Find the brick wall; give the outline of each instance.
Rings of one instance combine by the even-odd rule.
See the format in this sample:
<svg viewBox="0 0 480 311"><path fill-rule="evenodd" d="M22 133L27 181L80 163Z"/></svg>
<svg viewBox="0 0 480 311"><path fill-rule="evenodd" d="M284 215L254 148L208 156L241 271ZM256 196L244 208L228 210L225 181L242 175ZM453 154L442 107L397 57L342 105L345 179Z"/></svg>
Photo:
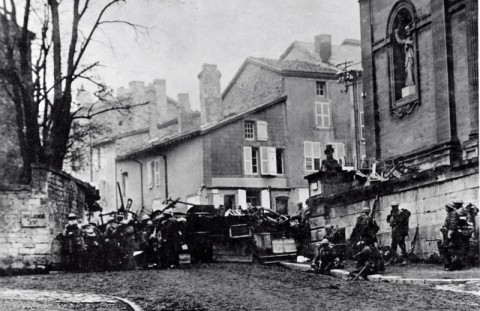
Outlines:
<svg viewBox="0 0 480 311"><path fill-rule="evenodd" d="M455 197L474 204L478 206L478 169L476 165L457 169L453 169L445 172L425 171L415 176L409 176L368 187L351 190L347 193L341 193L317 200L311 199L308 204L312 209L311 234L312 242L318 242L324 235L324 225L331 224L346 229L346 238L349 238L361 209L365 205L372 207L375 196L379 194L379 208L374 217L380 227L378 235L379 243L389 245L391 241L391 229L386 220L387 216L390 212L390 202L398 201L401 207L407 209L412 213L409 224L410 231L407 240L407 251L410 247L410 241L413 239L417 224L419 228L419 239L416 245L416 254L423 258L433 253L438 253L437 240L442 238L439 230L446 218L445 203ZM475 236L476 242L479 242L479 229L477 225ZM479 223L478 215L475 223Z"/></svg>
<svg viewBox="0 0 480 311"><path fill-rule="evenodd" d="M62 172L57 172L43 168L33 168L33 180L30 186L16 185L0 186L0 274L20 273L45 271L49 266L60 262L54 239L63 229L69 212L76 213L81 219L84 215L85 193L85 184Z"/></svg>

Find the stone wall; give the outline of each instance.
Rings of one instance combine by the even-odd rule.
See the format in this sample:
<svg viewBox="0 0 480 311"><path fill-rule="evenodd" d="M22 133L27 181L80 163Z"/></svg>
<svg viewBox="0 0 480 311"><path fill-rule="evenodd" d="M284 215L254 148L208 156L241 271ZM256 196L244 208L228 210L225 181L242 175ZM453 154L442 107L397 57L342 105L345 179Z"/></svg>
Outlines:
<svg viewBox="0 0 480 311"><path fill-rule="evenodd" d="M33 182L29 185L12 185L0 186L0 274L10 274L47 271L52 264L58 264L62 260L58 256L58 249L54 239L62 231L67 219L68 213L76 213L81 220L85 214L85 196L87 185L67 174L35 166L32 173Z"/></svg>
<svg viewBox="0 0 480 311"><path fill-rule="evenodd" d="M433 253L438 253L437 240L442 238L439 230L446 218L445 203L455 197L474 204L478 207L478 192L479 188L478 179L478 164L472 164L450 169L445 171L437 170L425 171L415 175L405 176L401 178L379 183L371 186L350 190L346 193L341 193L325 197L310 197L308 204L312 208L311 235L312 244L316 245L324 235L324 226L329 223L340 228L345 228L347 240L349 238L361 209L365 205L372 207L376 196L378 195L379 203L379 209L375 214L375 219L380 227L378 235L379 243L389 245L391 241L391 229L386 220L387 216L390 212L390 202L398 201L401 207L407 209L412 213L409 225L409 236L407 240L407 250L409 249L418 224L419 230L418 242L416 246L416 254L422 258L426 258ZM479 219L477 215L475 238L477 245L479 241Z"/></svg>

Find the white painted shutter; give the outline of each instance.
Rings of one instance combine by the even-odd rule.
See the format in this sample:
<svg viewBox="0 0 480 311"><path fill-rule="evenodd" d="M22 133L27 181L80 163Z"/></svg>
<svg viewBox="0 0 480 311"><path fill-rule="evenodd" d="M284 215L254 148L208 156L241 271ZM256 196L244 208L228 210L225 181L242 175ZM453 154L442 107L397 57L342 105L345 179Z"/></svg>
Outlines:
<svg viewBox="0 0 480 311"><path fill-rule="evenodd" d="M243 208L241 209L246 209L247 207L246 194L246 190L239 189L238 192L238 199L239 205Z"/></svg>
<svg viewBox="0 0 480 311"><path fill-rule="evenodd" d="M147 164L147 184L149 188L153 187L153 182L152 178L153 174L152 169L152 161L148 161Z"/></svg>
<svg viewBox="0 0 480 311"><path fill-rule="evenodd" d="M271 208L270 197L270 192L267 190L262 190L260 194L261 194L261 206L265 208L269 209Z"/></svg>
<svg viewBox="0 0 480 311"><path fill-rule="evenodd" d="M244 173L247 174L253 174L252 167L252 148L249 146L245 146L243 147L244 159Z"/></svg>
<svg viewBox="0 0 480 311"><path fill-rule="evenodd" d="M268 175L269 173L269 151L268 147L260 147L260 151L261 169L261 174L264 175Z"/></svg>
<svg viewBox="0 0 480 311"><path fill-rule="evenodd" d="M257 140L260 141L267 141L268 139L268 125L266 121L258 121L256 122L257 126Z"/></svg>
<svg viewBox="0 0 480 311"><path fill-rule="evenodd" d="M322 106L322 112L324 120L323 125L323 127L328 128L330 127L330 103L323 103Z"/></svg>
<svg viewBox="0 0 480 311"><path fill-rule="evenodd" d="M273 147L268 147L268 164L269 174L272 175L276 175L277 173L276 151L277 150Z"/></svg>
<svg viewBox="0 0 480 311"><path fill-rule="evenodd" d="M155 186L159 186L160 184L160 162L159 160L155 160L154 165L154 178Z"/></svg>
<svg viewBox="0 0 480 311"><path fill-rule="evenodd" d="M313 168L313 156L312 143L307 141L305 141L304 144L304 152L305 166L305 170L308 171L312 170Z"/></svg>

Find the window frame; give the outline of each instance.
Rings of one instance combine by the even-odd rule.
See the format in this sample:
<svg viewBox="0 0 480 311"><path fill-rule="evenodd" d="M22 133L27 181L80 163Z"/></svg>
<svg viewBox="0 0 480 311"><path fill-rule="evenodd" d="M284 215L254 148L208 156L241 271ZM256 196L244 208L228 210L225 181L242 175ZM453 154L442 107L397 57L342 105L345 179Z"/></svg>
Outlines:
<svg viewBox="0 0 480 311"><path fill-rule="evenodd" d="M154 187L154 161L152 160L147 162L147 185L150 189Z"/></svg>
<svg viewBox="0 0 480 311"><path fill-rule="evenodd" d="M314 172L320 170L321 166L322 156L321 152L322 148L322 146L320 142L308 141L304 141L304 167L303 167L305 172ZM307 166L307 159L311 159L311 167L313 168L309 169ZM307 156L307 146L310 145L311 147L311 154ZM318 146L318 157L315 157L315 151L314 146ZM315 167L315 159L318 159L318 167L316 170Z"/></svg>
<svg viewBox="0 0 480 311"><path fill-rule="evenodd" d="M331 104L328 100L328 102L324 102L316 101L315 104L315 124L317 129L330 129L331 127ZM328 126L325 126L325 119L329 120L328 121ZM328 107L328 110L325 114L324 107ZM319 117L321 120L321 124L319 124ZM320 110L319 108L320 105Z"/></svg>
<svg viewBox="0 0 480 311"><path fill-rule="evenodd" d="M316 81L315 86L315 92L316 96L324 98L328 97L327 96L327 85L326 81ZM324 94L319 94L322 93ZM319 87L320 86L322 87Z"/></svg>
<svg viewBox="0 0 480 311"><path fill-rule="evenodd" d="M256 139L255 131L256 123L255 121L249 120L245 120L244 123L244 138L249 141L252 141ZM247 124L249 128L251 125L251 136L253 137L247 137Z"/></svg>
<svg viewBox="0 0 480 311"><path fill-rule="evenodd" d="M154 186L159 187L161 182L160 165L160 160L158 159L156 160L154 160Z"/></svg>

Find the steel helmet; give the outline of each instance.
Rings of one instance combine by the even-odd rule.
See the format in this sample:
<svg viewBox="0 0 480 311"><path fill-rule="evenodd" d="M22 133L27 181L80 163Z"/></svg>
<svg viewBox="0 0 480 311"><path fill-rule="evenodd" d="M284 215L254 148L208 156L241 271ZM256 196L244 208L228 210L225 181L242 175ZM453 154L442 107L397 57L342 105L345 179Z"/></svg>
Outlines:
<svg viewBox="0 0 480 311"><path fill-rule="evenodd" d="M322 239L320 243L320 245L322 245L329 244L329 240L327 239Z"/></svg>
<svg viewBox="0 0 480 311"><path fill-rule="evenodd" d="M68 213L68 218L71 219L76 219L77 217L78 216L74 213L70 213L69 215Z"/></svg>
<svg viewBox="0 0 480 311"><path fill-rule="evenodd" d="M392 203L391 201L391 206L399 206L399 203L397 201L393 201Z"/></svg>
<svg viewBox="0 0 480 311"><path fill-rule="evenodd" d="M463 205L464 201L463 203L463 200L459 199L454 198L456 199L452 199L452 203L456 205Z"/></svg>
<svg viewBox="0 0 480 311"><path fill-rule="evenodd" d="M141 218L141 221L145 221L150 220L150 218L147 214L143 214Z"/></svg>
<svg viewBox="0 0 480 311"><path fill-rule="evenodd" d="M370 212L370 208L368 206L364 206L361 211L363 213L369 213Z"/></svg>

